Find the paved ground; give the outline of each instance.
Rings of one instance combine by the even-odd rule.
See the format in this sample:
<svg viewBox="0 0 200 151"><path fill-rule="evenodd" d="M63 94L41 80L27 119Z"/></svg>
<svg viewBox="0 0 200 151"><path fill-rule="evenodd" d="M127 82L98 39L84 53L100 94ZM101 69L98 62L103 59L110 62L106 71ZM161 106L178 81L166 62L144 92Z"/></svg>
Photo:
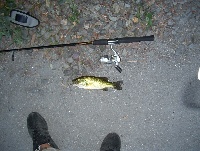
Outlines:
<svg viewBox="0 0 200 151"><path fill-rule="evenodd" d="M55 54L56 50L49 54L52 59L48 59L46 51L37 51L29 52L23 51L15 53L15 62L11 61L11 53L1 54L0 67L0 144L2 151L25 150L32 150L32 141L28 133L26 126L26 119L29 113L33 111L39 112L46 120L48 124L50 133L60 149L67 149L79 151L99 150L101 143L106 135L111 132L115 132L120 135L122 143L121 151L145 151L143 150L156 151L160 150L167 151L198 151L200 147L200 82L197 78L197 74L200 64L199 26L198 13L188 17L189 12L184 11L178 19L174 17L173 27L165 28L162 36L153 31L149 31L149 35L154 33L155 37L155 42L142 42L138 44L134 44L115 46L116 50L122 55L122 61L120 65L123 70L123 73L118 73L113 66L98 65L98 68L88 70L80 73L76 76L85 74L90 75L107 77L112 81L123 80L123 90L119 91L110 89L109 91L88 90L80 89L69 84L71 79L63 71L63 67L67 68L65 58ZM186 3L176 5L185 8L189 4L193 6L195 11L198 12L198 3ZM92 47L83 46L76 48L92 51L97 51ZM67 54L74 50L74 48L64 48ZM81 67L76 61L78 67L79 71ZM185 18L186 22L182 22Z"/></svg>

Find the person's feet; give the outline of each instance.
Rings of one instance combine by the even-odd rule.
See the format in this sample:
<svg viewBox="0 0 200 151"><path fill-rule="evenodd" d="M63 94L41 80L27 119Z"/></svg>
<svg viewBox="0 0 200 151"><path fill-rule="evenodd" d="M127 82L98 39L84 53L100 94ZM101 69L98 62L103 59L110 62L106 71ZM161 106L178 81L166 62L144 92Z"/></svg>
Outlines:
<svg viewBox="0 0 200 151"><path fill-rule="evenodd" d="M31 113L30 113L27 119L27 125L28 131L33 141L33 150L35 151L40 145L49 143L50 146L54 148L58 149L58 147L52 139L48 131L48 127L46 122L44 118L38 113L37 112L33 112Z"/></svg>
<svg viewBox="0 0 200 151"><path fill-rule="evenodd" d="M121 145L121 141L119 135L115 133L109 133L104 139L101 145L100 151L120 151Z"/></svg>

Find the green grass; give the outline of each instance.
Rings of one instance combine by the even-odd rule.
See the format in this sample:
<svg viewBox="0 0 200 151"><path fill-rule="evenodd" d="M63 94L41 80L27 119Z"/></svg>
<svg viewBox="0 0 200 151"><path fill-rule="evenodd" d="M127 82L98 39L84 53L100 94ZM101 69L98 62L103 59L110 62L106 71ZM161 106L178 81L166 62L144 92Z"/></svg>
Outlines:
<svg viewBox="0 0 200 151"><path fill-rule="evenodd" d="M11 37L14 43L19 44L23 42L21 41L23 41L21 28L16 26L11 23L9 19L10 13L11 10L17 7L16 6L15 0L5 0L1 2L0 3L0 40L2 40L2 37L5 36L6 38L10 38Z"/></svg>
<svg viewBox="0 0 200 151"><path fill-rule="evenodd" d="M67 3L69 6L71 10L71 13L70 11L68 19L71 23L75 24L78 23L79 20L78 19L80 14L77 6L74 1L75 0L59 0L59 2L60 4L65 3Z"/></svg>
<svg viewBox="0 0 200 151"><path fill-rule="evenodd" d="M138 4L137 8L137 12L135 16L139 19L141 23L145 25L148 29L152 27L153 23L153 11L152 13L149 7L144 7L146 6L142 3L141 3L139 4Z"/></svg>

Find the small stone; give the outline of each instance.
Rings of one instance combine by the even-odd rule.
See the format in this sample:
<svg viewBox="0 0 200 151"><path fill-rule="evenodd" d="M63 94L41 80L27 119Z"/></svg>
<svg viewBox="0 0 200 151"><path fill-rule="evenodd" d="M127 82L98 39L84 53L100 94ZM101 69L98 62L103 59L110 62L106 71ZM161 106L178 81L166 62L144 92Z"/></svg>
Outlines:
<svg viewBox="0 0 200 151"><path fill-rule="evenodd" d="M80 68L77 66L73 66L74 71L75 70L78 70Z"/></svg>
<svg viewBox="0 0 200 151"><path fill-rule="evenodd" d="M46 33L45 28L42 28L41 32L41 36L42 35Z"/></svg>
<svg viewBox="0 0 200 151"><path fill-rule="evenodd" d="M113 8L114 8L114 12L117 13L119 13L120 9L120 6L116 3L114 3Z"/></svg>
<svg viewBox="0 0 200 151"><path fill-rule="evenodd" d="M64 69L68 69L70 67L69 64L64 64L63 67Z"/></svg>
<svg viewBox="0 0 200 151"><path fill-rule="evenodd" d="M109 16L109 19L112 21L117 21L118 18L116 17Z"/></svg>
<svg viewBox="0 0 200 151"><path fill-rule="evenodd" d="M74 60L78 60L79 59L79 55L81 54L78 53L74 53L72 56L72 57Z"/></svg>
<svg viewBox="0 0 200 151"><path fill-rule="evenodd" d="M126 23L126 27L127 27L131 24L131 20L127 20Z"/></svg>
<svg viewBox="0 0 200 151"><path fill-rule="evenodd" d="M44 38L47 39L51 36L49 32L47 32L44 34Z"/></svg>
<svg viewBox="0 0 200 151"><path fill-rule="evenodd" d="M130 5L129 4L125 4L126 9L127 8L130 8Z"/></svg>
<svg viewBox="0 0 200 151"><path fill-rule="evenodd" d="M65 69L63 72L64 76L70 76L72 74L72 70L70 69Z"/></svg>
<svg viewBox="0 0 200 151"><path fill-rule="evenodd" d="M141 0L136 0L137 5L138 4L141 3Z"/></svg>
<svg viewBox="0 0 200 151"><path fill-rule="evenodd" d="M68 64L69 63L73 63L74 59L73 61L73 57L72 59L71 57L67 59Z"/></svg>
<svg viewBox="0 0 200 151"><path fill-rule="evenodd" d="M67 24L67 19L63 19L62 21L61 19L61 24L66 26Z"/></svg>
<svg viewBox="0 0 200 151"><path fill-rule="evenodd" d="M98 5L94 6L94 9L97 11L99 11L101 7L99 6L101 5Z"/></svg>
<svg viewBox="0 0 200 151"><path fill-rule="evenodd" d="M173 30L172 33L174 35L176 35L176 31Z"/></svg>
<svg viewBox="0 0 200 151"><path fill-rule="evenodd" d="M90 24L86 24L88 23L84 24L84 29L86 29L86 30L90 28Z"/></svg>
<svg viewBox="0 0 200 151"><path fill-rule="evenodd" d="M100 14L105 14L106 13L106 9L107 8L103 7L99 10Z"/></svg>
<svg viewBox="0 0 200 151"><path fill-rule="evenodd" d="M122 20L118 20L117 23L118 28L119 27L123 27L123 23Z"/></svg>
<svg viewBox="0 0 200 151"><path fill-rule="evenodd" d="M171 19L168 20L168 25L171 26L174 24L174 21Z"/></svg>
<svg viewBox="0 0 200 151"><path fill-rule="evenodd" d="M127 52L125 48L122 53L122 56L127 56Z"/></svg>

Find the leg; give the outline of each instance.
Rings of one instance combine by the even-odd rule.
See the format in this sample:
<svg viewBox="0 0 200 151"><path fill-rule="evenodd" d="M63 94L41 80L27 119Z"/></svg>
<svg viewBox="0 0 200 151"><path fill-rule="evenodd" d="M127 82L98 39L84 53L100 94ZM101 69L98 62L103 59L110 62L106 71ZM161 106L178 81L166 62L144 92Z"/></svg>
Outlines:
<svg viewBox="0 0 200 151"><path fill-rule="evenodd" d="M104 139L101 145L100 151L120 151L121 145L121 141L119 135L115 133L109 133Z"/></svg>
<svg viewBox="0 0 200 151"><path fill-rule="evenodd" d="M30 113L27 119L27 125L28 131L33 141L33 151L37 150L42 150L47 149L48 151L48 148L53 148L58 149L58 147L54 142L51 137L48 131L48 127L46 122L44 118L38 113L37 112L33 112L31 113Z"/></svg>

